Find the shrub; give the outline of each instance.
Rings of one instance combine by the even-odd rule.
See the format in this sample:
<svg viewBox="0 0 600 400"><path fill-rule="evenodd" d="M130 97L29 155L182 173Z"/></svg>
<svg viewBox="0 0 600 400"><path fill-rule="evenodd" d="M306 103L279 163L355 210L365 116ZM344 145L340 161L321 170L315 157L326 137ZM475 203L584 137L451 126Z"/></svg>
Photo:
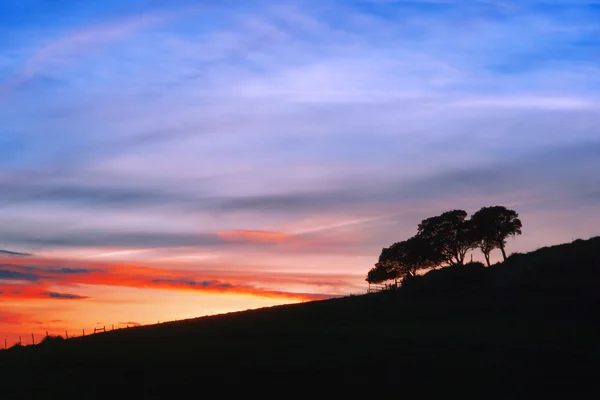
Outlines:
<svg viewBox="0 0 600 400"><path fill-rule="evenodd" d="M49 335L45 337L44 337L40 343L41 344L50 344L60 342L61 342L65 339L60 335Z"/></svg>
<svg viewBox="0 0 600 400"><path fill-rule="evenodd" d="M486 268L484 264L480 262L476 261L474 261L465 264L464 267L472 269L475 269Z"/></svg>

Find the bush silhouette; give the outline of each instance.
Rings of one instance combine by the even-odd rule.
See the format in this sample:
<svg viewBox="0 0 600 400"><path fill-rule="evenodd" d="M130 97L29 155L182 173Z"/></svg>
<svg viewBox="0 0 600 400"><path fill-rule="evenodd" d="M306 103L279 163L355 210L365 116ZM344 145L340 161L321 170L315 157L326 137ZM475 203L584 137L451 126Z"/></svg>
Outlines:
<svg viewBox="0 0 600 400"><path fill-rule="evenodd" d="M412 287L426 290L459 291L471 288L479 290L486 287L488 276L486 266L480 262L471 262L464 265L457 265L429 271L425 275L420 276L408 283Z"/></svg>
<svg viewBox="0 0 600 400"><path fill-rule="evenodd" d="M60 335L47 335L49 336L45 336L40 343L40 344L45 345L58 343L64 341L64 338Z"/></svg>

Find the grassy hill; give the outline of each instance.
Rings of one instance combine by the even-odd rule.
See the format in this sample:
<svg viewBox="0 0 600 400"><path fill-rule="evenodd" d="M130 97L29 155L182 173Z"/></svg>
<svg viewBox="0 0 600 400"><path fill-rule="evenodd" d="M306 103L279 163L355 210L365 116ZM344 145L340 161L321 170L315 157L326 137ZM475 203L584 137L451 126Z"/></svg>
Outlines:
<svg viewBox="0 0 600 400"><path fill-rule="evenodd" d="M517 397L531 397L565 390L574 397L590 393L600 367L599 323L600 289L600 237L511 256L505 263L486 268L476 264L433 271L394 291L241 312L116 331L0 352L0 398L63 398L70 395L89 398L130 394L137 398L176 398L174 390L190 387L195 398L207 394L209 389L221 390L231 383L239 383L300 390L321 384L336 385L341 392L349 384L364 383L372 387L374 396L381 387L394 387L399 394L410 388L447 395L457 390L476 391L480 397L487 398L510 392Z"/></svg>

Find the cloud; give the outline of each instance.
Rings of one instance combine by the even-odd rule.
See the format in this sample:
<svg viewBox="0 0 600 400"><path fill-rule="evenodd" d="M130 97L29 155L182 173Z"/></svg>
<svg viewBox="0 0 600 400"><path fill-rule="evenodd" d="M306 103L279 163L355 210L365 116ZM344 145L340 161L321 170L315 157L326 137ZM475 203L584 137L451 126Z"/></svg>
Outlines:
<svg viewBox="0 0 600 400"><path fill-rule="evenodd" d="M119 322L120 325L133 326L141 326L142 324L138 322L133 321L130 321L126 322Z"/></svg>
<svg viewBox="0 0 600 400"><path fill-rule="evenodd" d="M16 74L7 82L0 86L0 99L10 91L15 89L34 77L41 71L45 71L57 65L64 65L65 59L75 58L82 53L94 48L103 43L114 41L131 34L140 29L166 22L176 16L179 12L167 11L161 11L121 17L112 21L106 21L71 32L56 40L50 41L35 50ZM191 11L188 7L187 12Z"/></svg>
<svg viewBox="0 0 600 400"><path fill-rule="evenodd" d="M64 268L55 269L51 269L51 272L55 273L68 274L82 274L94 272L98 272L98 270L91 269L87 268L68 268L62 267Z"/></svg>
<svg viewBox="0 0 600 400"><path fill-rule="evenodd" d="M231 230L229 231L222 231L217 233L217 236L227 241L238 242L261 243L282 243L293 239L291 235L279 232L262 231L252 230Z"/></svg>
<svg viewBox="0 0 600 400"><path fill-rule="evenodd" d="M51 292L42 292L41 294L53 299L60 299L75 300L86 299L90 297L84 296L82 296L74 294L70 294Z"/></svg>
<svg viewBox="0 0 600 400"><path fill-rule="evenodd" d="M77 300L86 299L90 297L74 294L60 293L47 290L49 288L49 284L45 283L33 284L8 284L8 285L0 283L0 295L4 299L14 299L20 301L53 299L58 300Z"/></svg>
<svg viewBox="0 0 600 400"><path fill-rule="evenodd" d="M3 255L10 256L25 257L33 255L28 253L13 252L15 251L0 250L0 256Z"/></svg>
<svg viewBox="0 0 600 400"><path fill-rule="evenodd" d="M97 230L84 230L66 233L54 232L30 232L16 233L5 240L15 243L25 243L30 246L61 247L118 247L122 248L141 247L159 248L164 247L195 247L211 245L219 246L225 242L215 234L190 233L146 232L101 231Z"/></svg>
<svg viewBox="0 0 600 400"><path fill-rule="evenodd" d="M204 288L229 289L234 287L231 283L223 283L216 281L196 281L188 279L155 279L151 282L159 284L165 284L179 286L179 285L188 286L198 286Z"/></svg>
<svg viewBox="0 0 600 400"><path fill-rule="evenodd" d="M459 169L449 170L412 183L407 188L408 196L438 198L443 195L456 197L477 195L492 198L500 195L509 196L526 190L535 196L547 197L538 207L554 207L558 201L564 204L583 204L590 192L589 187L594 187L600 184L600 178L592 172L600 168L600 142L589 142L567 146L550 148L524 154L517 154L501 162L493 162L475 169Z"/></svg>
<svg viewBox="0 0 600 400"><path fill-rule="evenodd" d="M98 285L120 287L138 287L168 290L182 290L212 293L226 293L256 296L266 298L274 298L296 300L318 299L329 298L330 294L307 293L270 289L269 287L278 286L289 278L281 277L275 277L262 280L261 276L253 276L252 281L258 285L249 284L250 278L245 275L235 275L228 274L224 271L209 271L187 270L172 268L154 268L138 263L132 264L112 263L99 263L87 262L79 267L70 267L68 269L87 272L67 273L61 268L51 268L35 267L39 273L31 284L0 284L0 288L6 297L25 299L41 299L45 298L74 300L87 298L86 296L59 292L50 289L54 284L63 287L79 287L83 285ZM304 278L290 277L291 282L304 282L308 287L315 276L309 275ZM15 270L32 267L15 265L3 267ZM60 260L44 260L49 264L60 262ZM38 265L45 262L41 259L37 259Z"/></svg>
<svg viewBox="0 0 600 400"><path fill-rule="evenodd" d="M41 262L40 265L31 265L28 261L27 264L7 263L0 264L0 279L8 280L36 282L51 277L59 281L63 275L86 274L102 271L97 269L85 268L57 267L53 265L51 261L38 259L33 262ZM51 265L42 265L46 263Z"/></svg>
<svg viewBox="0 0 600 400"><path fill-rule="evenodd" d="M0 280L6 280L27 281L34 282L39 280L40 276L35 274L20 272L16 271L6 270L7 265L0 265Z"/></svg>
<svg viewBox="0 0 600 400"><path fill-rule="evenodd" d="M49 184L45 183L33 184L29 182L14 182L6 185L8 190L0 194L0 200L11 203L41 202L47 204L57 203L62 204L83 204L95 207L135 207L158 205L168 203L185 202L186 198L185 194L170 193L160 188L127 187L103 185L75 185Z"/></svg>
<svg viewBox="0 0 600 400"><path fill-rule="evenodd" d="M294 226L295 222L319 216L348 215L339 221L385 221L387 215L398 213L403 206L413 208L425 204L436 204L457 199L479 197L481 203L503 199L522 201L537 198L537 210L555 209L559 204L573 206L591 204L596 198L593 188L598 186L598 179L594 172L599 168L600 144L596 141L584 140L560 145L540 145L536 151L527 146L515 151L507 149L504 157L485 160L465 160L469 164L448 163L443 170L432 169L405 176L393 170L386 173L374 171L347 181L332 176L333 185L309 189L294 189L277 194L243 194L227 197L212 195L199 199L190 210L153 215L158 221L167 216L184 219L189 212L218 216L223 222L246 216L249 225L262 226L258 219L283 226ZM38 221L29 228L26 224L4 224L0 227L5 243L26 247L39 246L43 248L85 248L108 249L95 254L108 253L120 257L119 251L135 251L141 249L153 249L148 256L162 250L185 249L214 252L219 250L238 251L267 249L292 254L300 252L317 254L325 251L350 254L362 239L348 234L328 235L326 231L304 232L251 229L234 229L202 232L190 225L166 230L161 226L135 230L129 227L125 230L117 220L115 226L103 225L66 229L61 227L41 229ZM438 144L450 150L455 146L469 146L470 138L465 138L458 143ZM334 221L330 229L341 231L345 227ZM504 144L491 136L490 143ZM514 140L526 140L515 136ZM20 273L32 273L31 269ZM145 215L140 208L140 216ZM133 252L132 257L140 256Z"/></svg>

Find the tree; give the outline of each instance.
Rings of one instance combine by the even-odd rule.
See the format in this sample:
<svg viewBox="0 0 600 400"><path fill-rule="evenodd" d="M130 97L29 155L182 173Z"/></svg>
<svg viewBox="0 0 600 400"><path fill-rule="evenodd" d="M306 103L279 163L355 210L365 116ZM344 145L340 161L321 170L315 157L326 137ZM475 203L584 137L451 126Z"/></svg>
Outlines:
<svg viewBox="0 0 600 400"><path fill-rule="evenodd" d="M431 251L430 245L420 237L416 236L404 241L395 243L389 247L383 248L377 264L368 272L367 281L370 283L379 283L393 279L397 282L398 279L407 279L416 276L418 270L435 267L440 262Z"/></svg>
<svg viewBox="0 0 600 400"><path fill-rule="evenodd" d="M397 280L398 278L398 271L391 263L379 262L368 272L366 280L369 283L373 284L382 283L392 279Z"/></svg>
<svg viewBox="0 0 600 400"><path fill-rule="evenodd" d="M487 267L491 266L490 261L490 255L491 251L497 248L497 245L485 239L482 239L478 241L478 246L484 255L486 261Z"/></svg>
<svg viewBox="0 0 600 400"><path fill-rule="evenodd" d="M400 263L401 259L398 255L398 247L399 243L395 243L391 247L383 248L379 257L378 261L372 269L368 273L366 281L370 283L382 283L386 281L393 280L397 283L398 279L400 279L406 274Z"/></svg>
<svg viewBox="0 0 600 400"><path fill-rule="evenodd" d="M437 258L441 264L445 263L451 265L463 265L466 254L471 249L477 248L477 242L473 236L470 221L466 220L467 212L463 210L453 210L442 213L441 215L429 218L424 220L419 224L417 236L429 244L431 254L436 255L432 259Z"/></svg>
<svg viewBox="0 0 600 400"><path fill-rule="evenodd" d="M489 266L489 253L495 248L499 248L502 253L504 262L507 258L505 248L507 238L522 234L522 222L518 217L518 213L503 206L493 206L489 207L484 207L472 215L471 221L475 235L478 240L479 246L484 254L487 252L486 260Z"/></svg>

